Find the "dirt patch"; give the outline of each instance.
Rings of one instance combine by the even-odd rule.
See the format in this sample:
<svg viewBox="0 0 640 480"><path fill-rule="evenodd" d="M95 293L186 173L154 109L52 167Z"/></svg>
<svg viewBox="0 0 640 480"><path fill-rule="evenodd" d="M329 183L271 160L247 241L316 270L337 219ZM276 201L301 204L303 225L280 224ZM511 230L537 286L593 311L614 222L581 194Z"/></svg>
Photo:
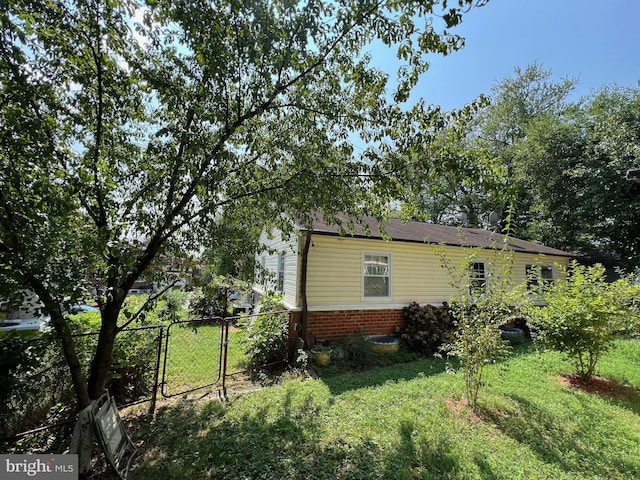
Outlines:
<svg viewBox="0 0 640 480"><path fill-rule="evenodd" d="M604 398L631 401L640 399L640 391L629 385L623 384L615 381L600 377L592 377L591 382L587 384L583 383L579 377L575 375L559 376L558 381L566 387L579 389L589 393L597 395Z"/></svg>
<svg viewBox="0 0 640 480"><path fill-rule="evenodd" d="M472 411L469 402L465 399L461 399L445 398L445 405L449 411L450 411L457 417L464 417L472 423L477 423L482 421L482 419L479 415Z"/></svg>

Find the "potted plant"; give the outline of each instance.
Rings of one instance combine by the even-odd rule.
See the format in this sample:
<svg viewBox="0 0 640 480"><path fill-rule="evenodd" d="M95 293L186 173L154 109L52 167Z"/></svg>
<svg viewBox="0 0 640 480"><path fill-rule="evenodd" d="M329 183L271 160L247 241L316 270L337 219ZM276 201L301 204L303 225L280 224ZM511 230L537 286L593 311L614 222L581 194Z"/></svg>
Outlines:
<svg viewBox="0 0 640 480"><path fill-rule="evenodd" d="M325 366L329 364L331 360L331 356L332 350L329 346L319 344L312 348L311 352L313 356L314 362L317 366Z"/></svg>

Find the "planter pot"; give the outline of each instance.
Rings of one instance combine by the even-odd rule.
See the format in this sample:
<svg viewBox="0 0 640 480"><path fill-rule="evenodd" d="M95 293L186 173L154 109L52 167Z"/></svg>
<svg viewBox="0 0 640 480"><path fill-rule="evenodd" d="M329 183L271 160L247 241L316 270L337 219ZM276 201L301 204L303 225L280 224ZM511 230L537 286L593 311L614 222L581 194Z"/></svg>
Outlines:
<svg viewBox="0 0 640 480"><path fill-rule="evenodd" d="M504 339L509 339L522 338L524 337L524 333L522 329L517 328L513 327L502 327L500 328L501 332L501 337Z"/></svg>
<svg viewBox="0 0 640 480"><path fill-rule="evenodd" d="M399 339L391 335L379 335L375 336L370 336L366 338L371 350L376 353L394 353L398 351L400 344Z"/></svg>
<svg viewBox="0 0 640 480"><path fill-rule="evenodd" d="M331 360L331 350L327 350L317 351L312 350L314 362L317 366L325 366L329 364Z"/></svg>

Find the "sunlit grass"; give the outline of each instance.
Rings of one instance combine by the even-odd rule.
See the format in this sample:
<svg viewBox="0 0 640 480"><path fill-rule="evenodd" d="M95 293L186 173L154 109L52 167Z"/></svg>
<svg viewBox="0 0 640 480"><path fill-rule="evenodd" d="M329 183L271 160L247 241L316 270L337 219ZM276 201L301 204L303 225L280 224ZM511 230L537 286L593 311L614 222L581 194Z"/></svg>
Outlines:
<svg viewBox="0 0 640 480"><path fill-rule="evenodd" d="M290 380L283 385L235 397L227 405L218 402L180 403L162 409L152 421L142 423L133 437L145 442L130 478L137 479L223 479L498 479L640 479L640 341L619 341L603 360L599 374L625 388L626 395L601 395L566 386L559 380L572 369L558 354L521 348L509 361L488 367L487 381L480 394L481 415L475 415L460 400L464 389L462 375L448 373L442 360L431 359L317 380Z"/></svg>
<svg viewBox="0 0 640 480"><path fill-rule="evenodd" d="M223 358L223 352L221 348L221 341L222 327L217 323L213 324L195 325L191 323L171 325L167 346L167 360L165 372L165 393L171 395L220 381L220 365ZM240 340L240 331L230 326L229 337L229 346L227 354L227 368L229 373L242 369L246 364L247 360L244 354Z"/></svg>

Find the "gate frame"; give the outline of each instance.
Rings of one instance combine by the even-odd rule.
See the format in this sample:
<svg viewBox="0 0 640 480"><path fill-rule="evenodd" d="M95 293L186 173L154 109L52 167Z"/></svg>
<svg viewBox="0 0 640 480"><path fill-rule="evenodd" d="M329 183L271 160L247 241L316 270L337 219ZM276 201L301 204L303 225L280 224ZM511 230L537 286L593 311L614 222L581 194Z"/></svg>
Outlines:
<svg viewBox="0 0 640 480"><path fill-rule="evenodd" d="M224 354L226 358L226 348L223 341L225 319L218 317L204 317L196 319L174 321L169 324L166 329L164 351L164 358L162 366L162 375L160 385L160 389L161 395L165 398L170 398L206 388L216 385L221 380L223 345L224 347ZM219 322L221 331L221 340L218 347L219 351L218 360L218 377L213 382L178 392L170 394L165 391L167 368L167 362L169 354L169 340L171 336L171 328L175 325L195 323L199 323L204 324L204 322ZM159 367L159 358L158 360L158 369Z"/></svg>

